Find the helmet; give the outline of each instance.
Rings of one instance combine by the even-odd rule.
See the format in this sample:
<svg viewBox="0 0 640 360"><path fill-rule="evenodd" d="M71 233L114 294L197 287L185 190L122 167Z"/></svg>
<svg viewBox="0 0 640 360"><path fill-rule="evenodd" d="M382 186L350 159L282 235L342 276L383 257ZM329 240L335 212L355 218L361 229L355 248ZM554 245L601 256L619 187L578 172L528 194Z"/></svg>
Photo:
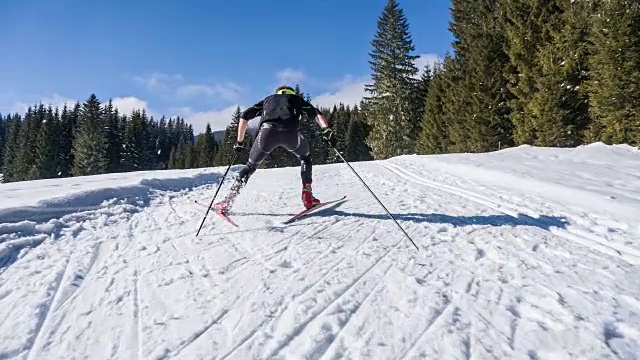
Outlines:
<svg viewBox="0 0 640 360"><path fill-rule="evenodd" d="M283 86L279 86L276 90L276 94L295 94L295 90L289 86L285 85L281 85Z"/></svg>

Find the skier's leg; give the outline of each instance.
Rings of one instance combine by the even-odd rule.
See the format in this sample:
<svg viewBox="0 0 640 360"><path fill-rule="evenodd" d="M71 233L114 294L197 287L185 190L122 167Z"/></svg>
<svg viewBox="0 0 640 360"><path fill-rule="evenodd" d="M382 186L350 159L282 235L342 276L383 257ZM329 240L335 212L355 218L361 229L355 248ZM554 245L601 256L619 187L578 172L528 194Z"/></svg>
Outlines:
<svg viewBox="0 0 640 360"><path fill-rule="evenodd" d="M310 154L310 145L306 138L299 132L292 132L287 138L286 144L282 145L299 158L301 162L301 178L303 187L302 190L302 197L303 205L308 208L320 202L320 200L314 197L312 193L312 162Z"/></svg>
<svg viewBox="0 0 640 360"><path fill-rule="evenodd" d="M310 155L310 146L308 140L298 131L289 133L284 142L283 145L286 149L295 155L301 162L301 178L303 186L312 183L312 161Z"/></svg>
<svg viewBox="0 0 640 360"><path fill-rule="evenodd" d="M259 132L253 144L249 154L249 158L247 162L237 175L229 193L225 199L216 205L216 209L225 212L229 211L241 189L257 169L259 165L266 157L278 145L274 138L276 134L271 133L269 128L262 128Z"/></svg>
<svg viewBox="0 0 640 360"><path fill-rule="evenodd" d="M266 157L270 153L278 146L277 133L269 128L262 128L259 132L254 142L250 151L248 161L241 171L239 172L238 177L241 178L244 183L247 183L249 179L257 169L260 164Z"/></svg>

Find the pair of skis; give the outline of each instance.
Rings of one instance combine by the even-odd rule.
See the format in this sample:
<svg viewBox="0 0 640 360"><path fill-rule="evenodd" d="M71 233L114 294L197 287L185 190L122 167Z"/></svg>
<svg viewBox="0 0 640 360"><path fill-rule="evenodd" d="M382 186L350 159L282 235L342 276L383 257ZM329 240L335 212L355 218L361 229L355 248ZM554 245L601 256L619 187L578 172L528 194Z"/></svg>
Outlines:
<svg viewBox="0 0 640 360"><path fill-rule="evenodd" d="M315 211L332 204L335 204L346 201L346 196L342 196L344 197L338 199L322 202L308 209L306 209L296 214L282 222L284 224L289 224ZM214 208L209 209L220 217L228 223L233 226L239 228L239 226L231 219L227 215L222 213Z"/></svg>

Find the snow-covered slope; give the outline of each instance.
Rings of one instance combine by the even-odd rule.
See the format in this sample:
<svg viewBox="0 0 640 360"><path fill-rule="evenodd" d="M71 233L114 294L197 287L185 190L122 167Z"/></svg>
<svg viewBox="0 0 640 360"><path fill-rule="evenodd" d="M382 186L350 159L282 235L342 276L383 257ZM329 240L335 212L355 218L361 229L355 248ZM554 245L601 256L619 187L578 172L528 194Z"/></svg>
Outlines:
<svg viewBox="0 0 640 360"><path fill-rule="evenodd" d="M420 247L418 252L344 163L314 167L314 191L322 201L348 195L349 201L285 226L280 222L301 209L298 168L259 170L237 200L233 218L241 227L236 229L211 213L199 237L194 237L205 210L194 201L208 204L225 169L150 172L38 181L0 185L0 359L472 359L640 359L640 152L632 147L597 144L573 149L520 147L493 153L398 157L384 161L351 164ZM225 193L231 182L225 182L221 193Z"/></svg>

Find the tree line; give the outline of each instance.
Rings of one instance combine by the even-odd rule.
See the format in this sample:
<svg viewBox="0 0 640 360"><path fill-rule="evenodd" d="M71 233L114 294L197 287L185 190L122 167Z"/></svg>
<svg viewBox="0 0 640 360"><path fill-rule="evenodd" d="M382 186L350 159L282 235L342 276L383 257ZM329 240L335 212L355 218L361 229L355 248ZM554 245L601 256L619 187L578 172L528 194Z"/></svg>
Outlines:
<svg viewBox="0 0 640 360"><path fill-rule="evenodd" d="M403 136L412 140L415 146L401 146L391 153L410 153L427 154L494 151L501 148L526 144L549 147L571 147L599 141L609 144L625 143L637 146L640 142L640 3L636 1L618 0L452 0L450 30L454 37L452 45L454 52L428 70L430 79L427 91L415 90L424 105L414 117L404 115L391 105L407 98L404 108L411 109L409 96L401 94L389 96L388 105L378 105L383 97L374 93L372 116L379 118L411 119L416 122L398 120L388 128L418 129ZM397 21L383 21L374 45L376 58L375 68L380 69L377 83L381 89L391 83L390 89L401 89L416 72L408 65L411 58L411 45L409 33L403 27L404 17L395 0L389 0L384 15ZM379 46L389 37L384 24L396 24L397 39L394 46ZM402 81L392 81L401 68L407 72ZM378 150L379 159L386 155ZM386 54L401 54L395 58Z"/></svg>
<svg viewBox="0 0 640 360"><path fill-rule="evenodd" d="M209 123L202 134L194 135L193 126L180 117L155 119L144 110L135 110L128 114L120 114L110 100L103 103L94 93L87 100L72 107L65 106L61 109L39 103L28 108L25 114L0 115L0 163L3 175L3 182L8 182L135 171L199 168L228 165L234 157L233 147L236 141L237 128L242 108L237 108L222 140L217 141ZM369 160L368 151L361 135L364 124L358 116L358 109L341 105L321 109L340 133L337 149L352 160ZM312 145L315 164L325 164L336 160L319 136L318 126L303 118L301 129ZM296 158L283 149L278 149L262 164L263 168L299 165ZM247 134L247 150L235 158L234 164L242 164L248 160L248 151L252 143L252 136ZM296 85L296 90L300 96L308 97Z"/></svg>
<svg viewBox="0 0 640 360"><path fill-rule="evenodd" d="M525 144L556 147L571 147L593 142L640 144L640 3L626 0L452 0L449 29L453 35L453 53L447 53L440 62L417 69L415 50L407 18L396 0L388 0L378 19L370 51L371 83L365 86L366 95L359 104L352 106L342 104L320 109L328 118L338 137L337 149L350 161L378 160L405 154L429 154L490 151ZM208 124L203 134L194 135L192 126L179 117L154 119L142 110L120 115L110 102L102 103L94 93L83 103L61 109L35 104L23 114L0 115L0 160L5 182L142 170L177 169L227 165L234 157L233 150L241 108L237 108L221 141L217 142ZM314 164L325 164L340 161L339 157L320 140L318 127L312 119L302 118L301 130L311 143ZM260 166L267 168L299 165L297 159L283 149L277 149ZM247 153L242 153L233 161L239 165L247 160ZM310 96L297 87L296 92L310 101Z"/></svg>

